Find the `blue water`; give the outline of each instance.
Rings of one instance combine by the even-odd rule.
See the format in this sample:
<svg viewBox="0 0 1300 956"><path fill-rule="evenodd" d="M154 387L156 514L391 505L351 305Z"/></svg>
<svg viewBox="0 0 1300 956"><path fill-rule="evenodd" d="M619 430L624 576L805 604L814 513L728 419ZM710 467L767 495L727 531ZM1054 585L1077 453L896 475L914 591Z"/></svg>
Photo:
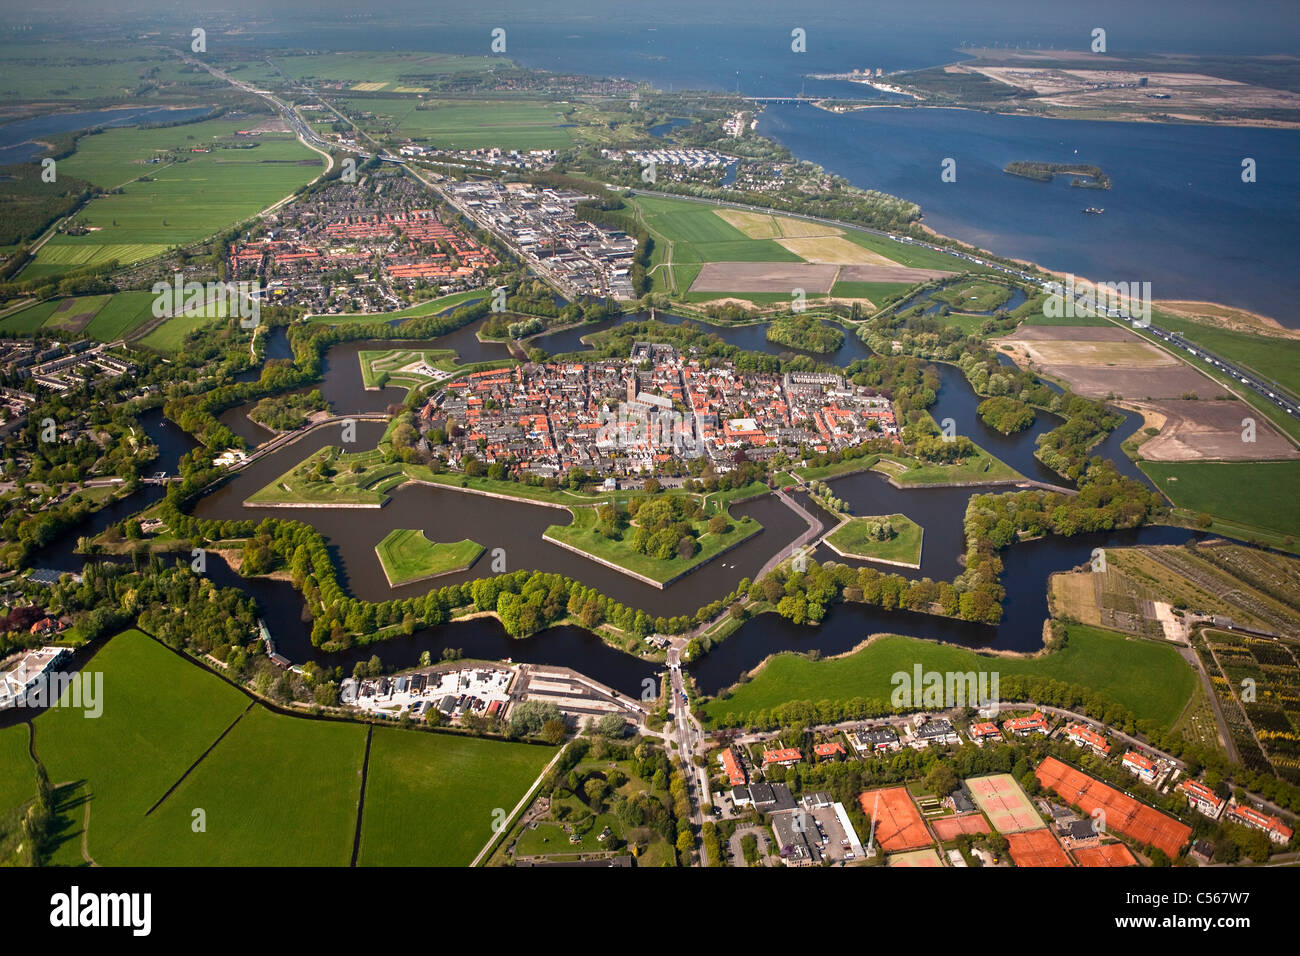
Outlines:
<svg viewBox="0 0 1300 956"><path fill-rule="evenodd" d="M1099 280L1151 281L1152 297L1212 300L1260 311L1294 327L1300 323L1292 307L1300 289L1300 277L1293 268L1295 235L1300 231L1300 130L1292 130L1073 121L930 109L870 109L838 115L807 106L770 105L760 117L759 132L865 188L878 189L919 203L928 226L1001 254ZM1091 163L1100 166L1113 180L1108 191L1071 188L1064 176L1049 184L1004 174L1005 164L1018 160ZM1260 174L1256 183L1241 182L1242 158L1255 158ZM944 158L956 160L956 182L942 182L940 172ZM1104 215L1083 215L1085 206L1104 206Z"/></svg>
<svg viewBox="0 0 1300 956"><path fill-rule="evenodd" d="M195 119L208 113L211 109L204 107L172 110L152 107L52 114L0 125L0 165L24 163L33 160L44 152L44 147L33 141L56 134L98 127L118 127L146 123L169 123Z"/></svg>

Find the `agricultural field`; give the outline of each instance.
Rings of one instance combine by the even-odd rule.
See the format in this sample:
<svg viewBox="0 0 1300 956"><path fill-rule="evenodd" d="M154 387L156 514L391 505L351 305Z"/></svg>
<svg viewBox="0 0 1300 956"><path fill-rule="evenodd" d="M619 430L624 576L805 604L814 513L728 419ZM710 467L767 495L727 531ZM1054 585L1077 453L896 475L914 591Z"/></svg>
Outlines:
<svg viewBox="0 0 1300 956"><path fill-rule="evenodd" d="M1163 308L1153 308L1152 320L1157 326L1181 333L1188 341L1199 344L1210 351L1276 382L1295 395L1300 395L1300 335L1275 327L1264 328L1257 323L1249 324L1249 314L1201 303L1165 303Z"/></svg>
<svg viewBox="0 0 1300 956"><path fill-rule="evenodd" d="M153 295L147 292L126 292L110 295L79 297L42 302L11 314L0 321L0 334L30 334L40 329L68 331L102 342L118 341L152 318Z"/></svg>
<svg viewBox="0 0 1300 956"><path fill-rule="evenodd" d="M251 217L325 171L324 160L285 131L237 140L234 133L253 121L217 119L174 127L147 129L112 129L80 138L75 154L59 162L59 169L107 189L122 188L122 193L102 196L92 201L78 218L91 231L84 235L57 235L38 252L34 265L66 269L116 260L124 264L155 256L171 247L195 242Z"/></svg>
<svg viewBox="0 0 1300 956"><path fill-rule="evenodd" d="M364 866L467 866L492 836L494 823L512 810L555 753L553 748L451 735L418 733L376 726L372 736L358 864Z"/></svg>
<svg viewBox="0 0 1300 956"><path fill-rule="evenodd" d="M57 859L80 862L83 825L88 825L85 838L90 856L101 864L122 862L121 851L138 837L143 816L248 706L248 699L235 689L205 673L139 631L129 630L109 640L87 664L83 672L102 672L106 696L100 718L87 719L83 710L64 707L50 709L36 718L37 752L55 786L84 780L87 805L79 811L54 852Z"/></svg>
<svg viewBox="0 0 1300 956"><path fill-rule="evenodd" d="M1196 643L1197 651L1205 665L1232 735L1246 766L1252 769L1266 769L1291 782L1300 782L1300 663L1294 645L1264 638L1207 628Z"/></svg>
<svg viewBox="0 0 1300 956"><path fill-rule="evenodd" d="M42 43L36 48L29 42L0 42L0 95L8 104L25 101L54 102L71 105L81 101L95 101L95 106L116 102L132 104L179 101L192 101L194 97L211 96L212 78L206 73L185 72L184 65L174 56L154 48L120 43Z"/></svg>
<svg viewBox="0 0 1300 956"><path fill-rule="evenodd" d="M426 579L467 569L473 565L484 551L483 546L474 541L466 540L451 543L430 541L421 530L395 529L379 542L375 549L391 588Z"/></svg>
<svg viewBox="0 0 1300 956"><path fill-rule="evenodd" d="M864 559L919 569L921 561L923 529L905 515L894 514L874 517L853 517L826 538L825 543L842 556ZM893 530L892 536L880 541L869 533L869 529L887 521Z"/></svg>
<svg viewBox="0 0 1300 956"><path fill-rule="evenodd" d="M183 346L185 338L189 333L216 320L227 318L228 307L225 301L210 302L205 308L192 315L178 315L167 318L138 340L139 345L168 353L176 352Z"/></svg>
<svg viewBox="0 0 1300 956"><path fill-rule="evenodd" d="M367 728L357 723L319 721L273 713L255 705L161 804L142 827L136 820L131 837L115 848L111 862L122 865L291 866L346 866L350 862L361 786ZM206 811L206 832L192 832L192 810L197 807ZM203 680L214 683L216 679L193 667Z"/></svg>
<svg viewBox="0 0 1300 956"><path fill-rule="evenodd" d="M417 99L409 97L401 99L349 99L339 104L344 114L373 113L375 120L364 119L360 122L368 128L379 124L385 131L439 148L455 150L491 147L525 150L567 148L572 140L571 129L558 104L524 101L466 101Z"/></svg>
<svg viewBox="0 0 1300 956"><path fill-rule="evenodd" d="M832 285L831 294L835 298L858 299L867 299L879 309L892 297L900 296L913 286L905 282L858 282L839 280Z"/></svg>
<svg viewBox="0 0 1300 956"><path fill-rule="evenodd" d="M857 231L781 216L663 197L638 196L632 201L640 217L657 241L653 265L672 262L654 273L656 291L672 290L699 300L702 293L765 293L789 296L792 288L802 288L809 294L827 295L838 282L849 283L849 288L860 285L908 285L954 272L959 260Z"/></svg>
<svg viewBox="0 0 1300 956"><path fill-rule="evenodd" d="M1223 533L1249 538L1251 528L1264 532L1272 531L1290 538L1300 537L1300 499L1294 494L1300 480L1300 460L1275 462L1140 462L1139 466L1157 488L1170 498L1175 505L1193 514L1205 513L1245 527L1247 531L1223 529Z"/></svg>
<svg viewBox="0 0 1300 956"><path fill-rule="evenodd" d="M22 820L27 807L37 795L37 780L34 766L28 751L29 730L25 724L17 724L0 730L0 866L16 865L21 862L23 854L19 852L23 842Z"/></svg>
<svg viewBox="0 0 1300 956"><path fill-rule="evenodd" d="M508 64L499 57L461 55L427 52L371 52L362 51L275 55L270 59L274 66L295 80L339 84L347 88L369 87L390 92L402 92L401 87L418 92L425 91L425 80L454 74L490 71ZM272 74L268 72L257 74L261 78ZM257 60L247 68L257 68Z"/></svg>
<svg viewBox="0 0 1300 956"><path fill-rule="evenodd" d="M1245 627L1282 634L1300 633L1300 559L1237 545L1204 545L1192 548L1171 546L1107 550L1107 570L1097 578L1104 583L1107 606L1112 601L1113 588L1122 590L1128 599L1116 598L1114 617L1116 625L1133 624L1133 615L1150 616L1151 610L1143 606L1157 600L1194 613L1224 616ZM1065 614L1080 606L1067 603L1062 609ZM1110 582L1118 578L1123 583L1114 587Z"/></svg>
<svg viewBox="0 0 1300 956"><path fill-rule="evenodd" d="M1003 675L1043 676L1086 687L1132 711L1136 715L1168 727L1180 716L1197 682L1196 674L1170 645L1136 639L1098 628L1071 624L1066 648L1031 658L981 654L959 647L898 636L881 636L862 649L846 656L816 662L791 653L773 656L751 680L736 687L729 697L710 700L703 711L716 726L734 723L737 718L792 700L846 700L866 698L888 701L892 690L891 675L900 671L909 672L918 661L925 669L945 672L996 671Z"/></svg>

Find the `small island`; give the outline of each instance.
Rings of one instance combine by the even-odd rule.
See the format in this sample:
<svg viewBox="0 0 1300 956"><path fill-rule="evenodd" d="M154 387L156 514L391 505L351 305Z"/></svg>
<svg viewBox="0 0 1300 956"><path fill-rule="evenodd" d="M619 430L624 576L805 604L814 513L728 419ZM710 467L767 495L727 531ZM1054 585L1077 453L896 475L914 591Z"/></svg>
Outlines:
<svg viewBox="0 0 1300 956"><path fill-rule="evenodd" d="M483 553L484 547L476 542L466 539L451 543L429 541L422 530L396 529L379 542L375 549L391 588L469 569Z"/></svg>
<svg viewBox="0 0 1300 956"><path fill-rule="evenodd" d="M813 315L779 317L773 321L766 330L766 338L769 342L797 350L819 354L828 354L836 351L843 346L845 339L844 332L839 328L825 324Z"/></svg>
<svg viewBox="0 0 1300 956"><path fill-rule="evenodd" d="M840 556L868 560L915 569L920 568L923 534L922 527L901 513L884 516L856 517L847 520L825 538L825 543Z"/></svg>
<svg viewBox="0 0 1300 956"><path fill-rule="evenodd" d="M984 400L977 406L977 413L985 424L1003 434L1008 435L1022 431L1032 425L1035 419L1035 413L1033 408L1020 400L1005 396L999 396Z"/></svg>
<svg viewBox="0 0 1300 956"><path fill-rule="evenodd" d="M305 424L313 413L328 410L329 406L319 389L314 389L309 392L303 393L299 392L265 398L258 402L248 415L249 419L260 425L277 432L287 432L300 427Z"/></svg>
<svg viewBox="0 0 1300 956"><path fill-rule="evenodd" d="M1004 168L1004 172L1021 177L1049 183L1056 175L1072 175L1071 187L1108 190L1111 188L1111 180L1105 172L1097 165L1041 162L1011 162Z"/></svg>
<svg viewBox="0 0 1300 956"><path fill-rule="evenodd" d="M686 495L659 494L644 498L631 498L625 505L607 504L596 507L572 507L573 523L547 527L544 539L655 587L663 588L762 531L762 526L748 515L735 520L724 510L709 515L703 506Z"/></svg>

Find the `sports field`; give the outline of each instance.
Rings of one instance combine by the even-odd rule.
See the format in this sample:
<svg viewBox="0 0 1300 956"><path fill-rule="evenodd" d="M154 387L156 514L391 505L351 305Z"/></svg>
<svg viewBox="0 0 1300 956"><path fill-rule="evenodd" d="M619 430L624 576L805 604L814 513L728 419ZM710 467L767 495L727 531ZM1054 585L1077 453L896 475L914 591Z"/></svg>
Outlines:
<svg viewBox="0 0 1300 956"><path fill-rule="evenodd" d="M1043 828L1045 824L1023 790L1011 774L1005 773L971 778L965 781L975 803L987 816L992 825L999 833L1008 834Z"/></svg>
<svg viewBox="0 0 1300 956"><path fill-rule="evenodd" d="M553 748L441 734L427 734L377 727L373 733L364 809L359 865L416 866L467 866L493 833L493 823L504 818L497 810L511 811L555 753Z"/></svg>
<svg viewBox="0 0 1300 956"><path fill-rule="evenodd" d="M1077 865L1083 867L1129 867L1139 865L1127 846L1121 843L1113 843L1094 847L1076 849L1071 851Z"/></svg>
<svg viewBox="0 0 1300 956"><path fill-rule="evenodd" d="M1007 837L1010 855L1017 867L1071 867L1072 863L1055 837L1046 828L1024 832L1009 833Z"/></svg>
<svg viewBox="0 0 1300 956"><path fill-rule="evenodd" d="M905 851L931 846L934 842L923 820L906 787L891 787L862 793L859 797L859 803L865 815L871 820L874 810L880 817L872 821L876 842L887 852Z"/></svg>
<svg viewBox="0 0 1300 956"><path fill-rule="evenodd" d="M923 849L909 852L899 853L888 856L886 862L886 867L901 868L915 867L928 868L941 868L943 864L935 849Z"/></svg>
<svg viewBox="0 0 1300 956"><path fill-rule="evenodd" d="M421 530L395 529L379 542L375 550L390 586L395 587L437 576L467 569L475 563L484 550L483 546L468 539L450 543L430 541Z"/></svg>
<svg viewBox="0 0 1300 956"><path fill-rule="evenodd" d="M987 820L980 814L970 813L964 815L945 817L933 819L930 824L936 836L942 844L955 840L960 834L986 834L991 832Z"/></svg>
<svg viewBox="0 0 1300 956"><path fill-rule="evenodd" d="M1047 757L1036 770L1036 775L1042 785L1054 791L1068 804L1079 808L1090 817L1096 809L1103 812L1101 819L1105 828L1162 850L1173 860L1191 837L1191 828L1108 785L1051 757Z"/></svg>

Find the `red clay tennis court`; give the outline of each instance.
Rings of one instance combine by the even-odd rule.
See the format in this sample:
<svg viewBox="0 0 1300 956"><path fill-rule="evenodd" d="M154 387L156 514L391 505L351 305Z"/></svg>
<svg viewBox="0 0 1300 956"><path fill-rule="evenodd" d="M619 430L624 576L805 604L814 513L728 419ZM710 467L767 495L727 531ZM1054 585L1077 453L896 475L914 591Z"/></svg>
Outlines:
<svg viewBox="0 0 1300 956"><path fill-rule="evenodd" d="M875 810L880 817L874 821L875 842L887 852L911 850L934 845L933 841L920 814L905 787L893 787L862 793L858 800L865 814L870 818ZM877 808L877 794L879 799Z"/></svg>
<svg viewBox="0 0 1300 956"><path fill-rule="evenodd" d="M1072 863L1054 836L1045 828L1016 833L1009 833L1006 837L1012 859L1018 867L1071 867Z"/></svg>
<svg viewBox="0 0 1300 956"><path fill-rule="evenodd" d="M1191 836L1191 828L1127 795L1049 756L1039 766L1035 774L1042 785L1053 790L1068 803L1078 807L1090 817L1098 807L1105 813L1104 824L1106 828L1147 845L1159 848L1171 858L1175 858Z"/></svg>
<svg viewBox="0 0 1300 956"><path fill-rule="evenodd" d="M1115 843L1100 846L1073 850L1072 854L1080 867L1127 867L1139 865L1133 855L1123 843Z"/></svg>
<svg viewBox="0 0 1300 956"><path fill-rule="evenodd" d="M986 834L990 832L990 826L981 814L965 814L960 816L946 817L931 820L931 827L940 842L949 842L956 839L960 834Z"/></svg>
<svg viewBox="0 0 1300 956"><path fill-rule="evenodd" d="M1045 824L1022 789L1011 774L996 774L987 776L971 778L965 782L977 806L985 813L995 829L1004 834L1042 828Z"/></svg>

